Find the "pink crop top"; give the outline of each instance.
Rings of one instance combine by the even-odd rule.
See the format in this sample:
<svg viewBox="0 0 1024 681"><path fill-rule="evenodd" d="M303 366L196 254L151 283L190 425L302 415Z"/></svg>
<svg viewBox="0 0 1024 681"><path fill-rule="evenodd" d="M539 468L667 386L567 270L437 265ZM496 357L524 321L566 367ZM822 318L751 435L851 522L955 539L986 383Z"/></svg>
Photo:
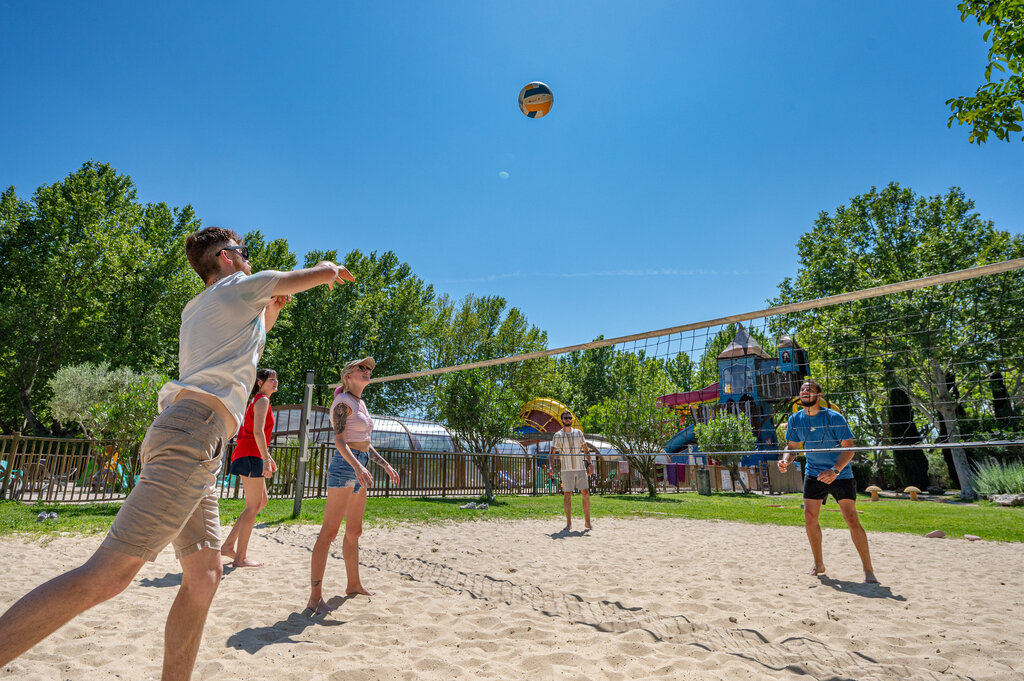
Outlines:
<svg viewBox="0 0 1024 681"><path fill-rule="evenodd" d="M329 416L333 431L334 425L334 413L339 403L344 403L349 409L343 436L346 442L362 442L370 440L373 427L373 421L363 401L344 391L340 387L336 389L335 396L330 408Z"/></svg>

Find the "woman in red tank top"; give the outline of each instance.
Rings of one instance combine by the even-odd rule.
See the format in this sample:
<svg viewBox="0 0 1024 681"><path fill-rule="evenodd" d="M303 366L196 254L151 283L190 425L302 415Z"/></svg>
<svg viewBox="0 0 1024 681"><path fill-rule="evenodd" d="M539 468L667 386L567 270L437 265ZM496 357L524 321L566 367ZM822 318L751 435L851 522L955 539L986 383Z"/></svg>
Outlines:
<svg viewBox="0 0 1024 681"><path fill-rule="evenodd" d="M246 505L221 547L222 555L233 558L232 567L260 567L263 563L246 558L247 547L257 514L267 505L268 497L265 480L273 475L277 467L269 452L268 443L274 426L274 418L270 403L270 396L279 389L276 371L258 368L256 379L231 458L230 473L239 477L242 482Z"/></svg>

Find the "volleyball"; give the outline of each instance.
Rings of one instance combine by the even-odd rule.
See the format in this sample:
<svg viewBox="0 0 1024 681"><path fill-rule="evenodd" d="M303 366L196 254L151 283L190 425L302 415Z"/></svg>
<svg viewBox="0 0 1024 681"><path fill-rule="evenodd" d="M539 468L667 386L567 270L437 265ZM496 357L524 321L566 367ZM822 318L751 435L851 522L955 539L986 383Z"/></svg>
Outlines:
<svg viewBox="0 0 1024 681"><path fill-rule="evenodd" d="M530 118L541 118L547 114L550 110L553 102L553 95L551 89L545 84L541 82L531 82L522 88L519 94L519 106L524 115Z"/></svg>

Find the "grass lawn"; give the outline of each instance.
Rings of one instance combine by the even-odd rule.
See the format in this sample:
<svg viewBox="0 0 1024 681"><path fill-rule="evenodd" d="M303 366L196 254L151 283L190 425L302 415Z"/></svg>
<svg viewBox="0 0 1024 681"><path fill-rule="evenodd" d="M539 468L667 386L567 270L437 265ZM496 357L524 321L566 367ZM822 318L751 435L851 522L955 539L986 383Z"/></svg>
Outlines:
<svg viewBox="0 0 1024 681"><path fill-rule="evenodd" d="M954 539L969 533L988 540L1024 542L1024 507L1011 508L997 507L986 501L973 505L888 499L872 502L865 496L858 500L861 520L868 532L895 532L921 535L938 528ZM692 493L664 494L655 499L634 495L591 496L593 518L622 517L715 519L750 523L802 526L803 520L800 495L766 496L724 493L702 496ZM561 496L519 497L501 496L484 511L459 509L471 498L438 498L434 497L390 498L372 497L367 501L366 522L370 525L391 525L406 522L485 521L489 519L546 519L557 525L563 521ZM29 505L5 501L0 503L0 536L22 533L41 535L102 533L107 530L120 504L64 505L41 504ZM295 524L320 524L325 500L311 499L303 502L301 516L292 519L293 500L272 500L256 521L262 525ZM836 503L831 499L820 514L822 527L846 528ZM233 524L245 503L240 500L221 500L220 505L222 524ZM574 523L582 524L580 496L573 495ZM59 519L36 522L39 511L57 511Z"/></svg>

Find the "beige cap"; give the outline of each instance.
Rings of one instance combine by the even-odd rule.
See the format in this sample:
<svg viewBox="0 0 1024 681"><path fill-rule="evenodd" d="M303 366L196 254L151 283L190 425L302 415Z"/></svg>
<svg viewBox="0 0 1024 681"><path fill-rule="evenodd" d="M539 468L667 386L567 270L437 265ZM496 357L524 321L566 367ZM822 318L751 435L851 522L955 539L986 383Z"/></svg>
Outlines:
<svg viewBox="0 0 1024 681"><path fill-rule="evenodd" d="M332 388L346 390L348 389L346 377L351 371L360 365L366 366L372 370L375 368L375 361L373 357L366 357L364 358L350 361L342 367L340 374L340 382L331 386Z"/></svg>
<svg viewBox="0 0 1024 681"><path fill-rule="evenodd" d="M369 356L364 358L353 360L344 365L341 371L341 377L343 378L345 374L360 365L365 365L372 371L375 367L375 359Z"/></svg>

